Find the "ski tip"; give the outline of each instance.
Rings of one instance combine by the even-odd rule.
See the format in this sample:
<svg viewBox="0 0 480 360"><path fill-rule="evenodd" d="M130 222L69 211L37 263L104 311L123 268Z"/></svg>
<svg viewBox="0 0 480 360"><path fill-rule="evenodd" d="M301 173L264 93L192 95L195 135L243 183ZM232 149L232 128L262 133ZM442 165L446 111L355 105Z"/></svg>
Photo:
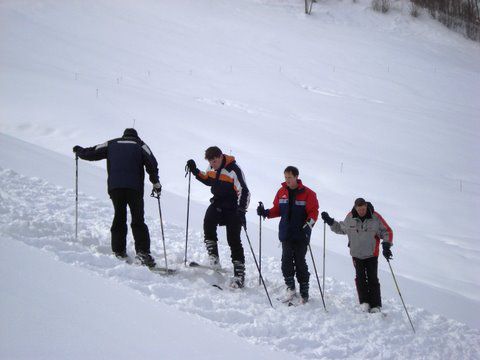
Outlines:
<svg viewBox="0 0 480 360"><path fill-rule="evenodd" d="M212 284L212 286L220 290L223 290L223 288L217 284Z"/></svg>

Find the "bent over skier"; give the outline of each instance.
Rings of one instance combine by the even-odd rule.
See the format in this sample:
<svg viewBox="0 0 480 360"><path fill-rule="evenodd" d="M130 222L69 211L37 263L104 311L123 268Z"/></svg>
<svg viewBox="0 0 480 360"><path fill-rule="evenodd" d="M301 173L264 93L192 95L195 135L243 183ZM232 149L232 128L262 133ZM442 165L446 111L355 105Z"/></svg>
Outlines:
<svg viewBox="0 0 480 360"><path fill-rule="evenodd" d="M113 204L115 213L111 228L111 242L112 250L117 257L123 259L127 258L126 246L127 226L127 204L130 209L131 217L131 227L135 243L136 258L140 263L149 267L155 267L155 261L150 253L150 240L149 231L144 219L144 167L148 173L155 193L160 194L161 190L158 174L158 164L151 150L139 137L136 130L132 128L126 128L122 137L110 140L102 144L87 148L76 145L73 149L74 153L84 160L94 161L107 159L108 187L108 192Z"/></svg>
<svg viewBox="0 0 480 360"><path fill-rule="evenodd" d="M209 257L210 265L215 268L220 268L218 248L217 226L226 226L227 241L231 251L231 258L233 265L234 275L229 286L236 288L243 288L245 278L245 260L244 251L241 241L241 230L242 226L246 227L245 215L250 201L250 194L242 171L233 156L225 155L216 145L205 150L205 159L210 163L206 172L199 171L193 158L187 161L187 169L201 182L210 187L213 196L210 200L210 205L206 211L204 219L204 240Z"/></svg>

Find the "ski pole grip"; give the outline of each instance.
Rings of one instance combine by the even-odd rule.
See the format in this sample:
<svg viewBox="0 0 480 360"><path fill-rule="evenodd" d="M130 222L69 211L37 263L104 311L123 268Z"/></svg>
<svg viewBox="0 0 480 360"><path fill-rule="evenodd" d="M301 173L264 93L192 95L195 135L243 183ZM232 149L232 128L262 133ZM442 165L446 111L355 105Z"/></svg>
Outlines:
<svg viewBox="0 0 480 360"><path fill-rule="evenodd" d="M152 188L152 191L150 195L152 197L159 199L160 197L160 195L155 193L155 192Z"/></svg>

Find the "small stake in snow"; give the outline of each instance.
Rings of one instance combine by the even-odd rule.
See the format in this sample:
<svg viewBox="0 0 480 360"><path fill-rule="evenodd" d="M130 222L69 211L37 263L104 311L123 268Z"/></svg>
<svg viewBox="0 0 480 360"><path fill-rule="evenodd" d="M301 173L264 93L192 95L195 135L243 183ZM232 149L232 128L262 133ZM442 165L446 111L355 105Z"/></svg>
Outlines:
<svg viewBox="0 0 480 360"><path fill-rule="evenodd" d="M163 244L164 256L166 273L169 274L169 270L168 267L166 250L163 223L161 208L160 201L160 194L155 194L154 190L152 190L151 197L152 197L156 198L158 202L159 214L161 229L162 240Z"/></svg>
<svg viewBox="0 0 480 360"><path fill-rule="evenodd" d="M390 265L390 260L387 259L388 264L390 268L391 273L395 284L401 300L406 313L411 326L414 333L415 333L415 329L412 322L409 314L404 301L394 274L391 264Z"/></svg>

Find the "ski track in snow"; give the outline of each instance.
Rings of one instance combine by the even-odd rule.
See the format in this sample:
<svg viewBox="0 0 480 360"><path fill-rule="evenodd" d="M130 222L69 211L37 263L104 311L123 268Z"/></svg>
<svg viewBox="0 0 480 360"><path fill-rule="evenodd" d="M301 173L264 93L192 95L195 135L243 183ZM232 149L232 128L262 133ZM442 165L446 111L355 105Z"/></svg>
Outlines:
<svg viewBox="0 0 480 360"><path fill-rule="evenodd" d="M111 255L109 230L113 212L111 204L83 194L79 195L79 240L75 241L74 230L75 194L73 190L59 187L37 178L28 178L10 170L0 169L0 234L55 254L60 261L91 270L105 277L124 284L155 300L207 319L255 343L266 344L278 349L294 353L306 359L423 359L479 359L480 332L456 321L416 308L408 307L418 334L413 334L400 301L396 299L384 299L385 317L360 312L356 305L355 291L352 285L326 278L326 302L329 313L324 312L312 267L311 286L311 302L304 306L288 307L274 300L281 295L282 283L279 259L263 258L263 270L275 309L270 308L263 287L258 286L258 275L246 241L244 239L247 261L247 280L245 289L221 291L209 285L216 283L222 285L228 278L202 270L187 269L183 267L185 227L164 223L169 265L178 269L178 274L173 276L159 276L142 267L125 264ZM146 218L152 240L152 252L159 264L163 266L163 250L161 245L159 219ZM201 234L192 232L189 237L189 260L207 261ZM221 229L219 247L222 264L230 270L229 252ZM133 242L129 233L128 246L129 255L133 255Z"/></svg>

